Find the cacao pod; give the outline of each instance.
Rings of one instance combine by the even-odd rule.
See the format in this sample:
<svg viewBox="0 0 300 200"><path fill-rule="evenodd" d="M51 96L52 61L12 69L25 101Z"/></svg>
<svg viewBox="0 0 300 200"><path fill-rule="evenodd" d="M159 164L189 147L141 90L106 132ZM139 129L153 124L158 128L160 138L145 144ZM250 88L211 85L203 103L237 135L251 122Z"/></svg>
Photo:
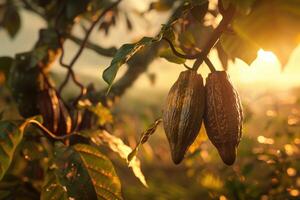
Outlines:
<svg viewBox="0 0 300 200"><path fill-rule="evenodd" d="M38 106L40 113L43 117L44 121L44 126L47 128L56 135L65 135L70 133L72 128L72 120L68 110L65 105L63 101L59 96L55 90L55 89L51 88L47 88L39 92L38 97Z"/></svg>
<svg viewBox="0 0 300 200"><path fill-rule="evenodd" d="M179 164L182 160L188 148L193 142L198 134L201 127L204 112L205 98L205 94L202 77L196 71L188 70L181 73L178 79L171 88L168 94L164 108L163 117L163 126L170 146L172 159L175 164Z"/></svg>
<svg viewBox="0 0 300 200"><path fill-rule="evenodd" d="M43 117L44 121L44 126L50 130L51 132L56 133L58 129L58 125L60 117L59 99L58 98L55 90L51 88L48 88L41 91L40 91L37 98L38 98L38 106L40 113Z"/></svg>
<svg viewBox="0 0 300 200"><path fill-rule="evenodd" d="M37 106L37 95L38 95L41 76L38 68L32 65L31 57L31 53L23 53L21 54L17 54L15 59L10 69L8 79L8 85L12 93L12 95L17 104L20 115L25 118L31 117L39 113Z"/></svg>
<svg viewBox="0 0 300 200"><path fill-rule="evenodd" d="M70 110L70 113L72 124L71 130L73 131L77 131L79 127L82 122L83 118L83 112L82 110L72 109L74 110Z"/></svg>
<svg viewBox="0 0 300 200"><path fill-rule="evenodd" d="M205 90L206 96L206 102L204 118L204 122L207 134L210 140L217 149L221 158L225 164L229 165L233 164L236 158L236 150L241 138L242 134L242 124L243 116L242 107L238 93L233 86L228 75L225 71L216 71L209 74L206 80Z"/></svg>
<svg viewBox="0 0 300 200"><path fill-rule="evenodd" d="M59 124L57 134L58 135L65 135L70 133L72 128L72 119L67 108L66 107L62 99L59 98L60 117Z"/></svg>

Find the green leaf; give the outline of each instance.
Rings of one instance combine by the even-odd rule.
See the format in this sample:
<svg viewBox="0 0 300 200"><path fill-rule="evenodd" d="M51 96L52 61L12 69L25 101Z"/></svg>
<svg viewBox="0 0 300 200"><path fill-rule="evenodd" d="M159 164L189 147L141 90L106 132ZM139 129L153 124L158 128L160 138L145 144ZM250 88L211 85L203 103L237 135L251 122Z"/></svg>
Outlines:
<svg viewBox="0 0 300 200"><path fill-rule="evenodd" d="M11 67L13 62L13 58L5 56L1 57L0 58L0 71L3 72L6 78L8 77L9 71Z"/></svg>
<svg viewBox="0 0 300 200"><path fill-rule="evenodd" d="M17 147L21 141L23 137L23 131L19 129L19 127L15 124L11 122L7 121L0 121L0 180L1 180L8 169L12 161L14 153Z"/></svg>
<svg viewBox="0 0 300 200"><path fill-rule="evenodd" d="M167 25L163 25L161 32L161 33L163 36L163 37L168 39L173 42L176 38L175 32L172 26Z"/></svg>
<svg viewBox="0 0 300 200"><path fill-rule="evenodd" d="M55 54L55 52L50 52L52 51L56 51L58 47L59 49L58 36L55 28L49 28L45 29L41 29L39 33L39 45L34 49L34 53L36 54L40 54L41 55L41 51L45 51L42 53L44 57L49 55L49 59L50 61L52 57L56 57L51 55L52 53ZM39 57L41 58L41 56L36 56ZM42 59L44 58L43 56Z"/></svg>
<svg viewBox="0 0 300 200"><path fill-rule="evenodd" d="M134 174L140 181L145 187L148 187L144 176L141 170L140 160L136 157L127 160L127 159L129 155L133 150L127 145L119 138L111 134L104 130L101 130L97 131L89 131L81 132L78 134L86 138L89 138L94 144L99 145L104 144L108 146L111 150L115 152L123 159L128 163L128 165L132 170Z"/></svg>
<svg viewBox="0 0 300 200"><path fill-rule="evenodd" d="M170 62L176 63L177 64L181 64L185 63L186 60L183 58L181 58L175 55L170 48L166 48L164 49L159 52L159 56L163 58L164 58ZM176 49L180 52L182 52L182 50L178 48Z"/></svg>
<svg viewBox="0 0 300 200"><path fill-rule="evenodd" d="M211 26L205 26L201 23L193 23L188 26L185 32L181 33L179 36L180 47L184 50L187 49L195 48L196 47L200 49L202 49L205 45L207 41L210 37L213 31L213 27Z"/></svg>
<svg viewBox="0 0 300 200"><path fill-rule="evenodd" d="M4 15L3 17L2 26L6 29L8 33L11 38L14 38L19 30L21 25L21 20L20 16L16 7L12 5L8 5L5 9Z"/></svg>
<svg viewBox="0 0 300 200"><path fill-rule="evenodd" d="M131 44L125 44L121 46L121 47L116 53L110 64L110 66L105 69L102 75L102 76L105 81L109 86L107 93L108 93L112 86L114 80L120 67L124 64L136 53L144 47L147 46L151 45L152 43L160 41L163 37L167 37L171 40L175 37L174 33L170 25L162 25L161 31L159 33L156 37L143 37L142 39L135 43Z"/></svg>
<svg viewBox="0 0 300 200"><path fill-rule="evenodd" d="M144 47L153 43L159 40L161 40L157 38L145 37L136 43L130 44L125 44L118 50L113 59L111 62L110 66L104 70L103 75L103 79L109 84L109 88L111 87L114 80L120 67L124 64L138 51Z"/></svg>
<svg viewBox="0 0 300 200"><path fill-rule="evenodd" d="M106 124L111 124L113 121L113 117L111 111L101 103L99 102L98 104L94 105L80 105L80 108L84 108L94 113L98 118L98 123L100 126L104 126Z"/></svg>
<svg viewBox="0 0 300 200"><path fill-rule="evenodd" d="M184 32L179 35L179 38L178 38L182 46L187 47L185 48L190 48L190 49L195 47L196 41L195 37L193 32L189 30L188 30Z"/></svg>
<svg viewBox="0 0 300 200"><path fill-rule="evenodd" d="M241 59L249 65L254 61L257 56L257 51L259 50L259 46L254 45L253 43L249 43L249 42L234 34L231 34L227 33L222 35L220 41L223 48L226 53L232 58L239 58Z"/></svg>
<svg viewBox="0 0 300 200"><path fill-rule="evenodd" d="M32 52L31 50L30 65L30 66L34 68L35 67L39 64L38 63L42 61L42 59L45 59L48 54L50 50L49 51L49 46L45 45L43 46L36 47Z"/></svg>
<svg viewBox="0 0 300 200"><path fill-rule="evenodd" d="M15 200L13 199L22 200L39 200L39 192L31 187L30 187L28 182L23 180L22 181L22 177L17 177L10 174L8 174L1 180L0 185L0 199L3 200Z"/></svg>
<svg viewBox="0 0 300 200"><path fill-rule="evenodd" d="M46 180L42 190L41 196L41 200L56 199L68 200L72 198L81 199L101 199L111 200L122 199L121 194L121 185L113 166L110 160L106 157L95 147L84 144L77 144L73 146L67 147L61 145L56 147L52 165L49 166Z"/></svg>
<svg viewBox="0 0 300 200"><path fill-rule="evenodd" d="M233 24L233 28L236 33L245 41L253 46L257 46L265 50L274 52L277 56L283 65L287 62L290 55L292 51L299 43L299 37L300 27L299 23L300 19L300 0L272 0L271 4L269 0L261 0L256 2L255 7L253 7L252 12L248 15L240 15L236 16Z"/></svg>
<svg viewBox="0 0 300 200"><path fill-rule="evenodd" d="M34 116L34 117L26 119L23 123L19 121L15 123L11 121L0 121L0 180L2 179L9 167L13 159L14 153L17 147L20 143L22 141L25 128L34 120L37 121L42 119L38 116ZM20 126L17 125L20 124Z"/></svg>

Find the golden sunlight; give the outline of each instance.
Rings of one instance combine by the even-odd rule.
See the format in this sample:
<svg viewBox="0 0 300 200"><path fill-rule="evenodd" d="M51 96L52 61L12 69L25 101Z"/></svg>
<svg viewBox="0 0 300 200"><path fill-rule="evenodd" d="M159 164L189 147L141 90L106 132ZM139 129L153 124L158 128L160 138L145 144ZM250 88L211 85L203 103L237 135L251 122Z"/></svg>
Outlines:
<svg viewBox="0 0 300 200"><path fill-rule="evenodd" d="M252 83L257 81L262 82L273 82L274 80L278 80L280 79L281 71L281 65L279 61L274 53L270 51L266 51L262 49L260 49L257 53L257 57L250 66L249 66L241 60L237 59L235 63L235 68L230 70L232 74L234 74L238 75L239 82L240 81L246 83Z"/></svg>
<svg viewBox="0 0 300 200"><path fill-rule="evenodd" d="M269 51L266 51L262 49L260 49L257 53L257 59L262 63L266 63L270 64L273 63L273 64L277 62L278 60L276 56L273 52Z"/></svg>

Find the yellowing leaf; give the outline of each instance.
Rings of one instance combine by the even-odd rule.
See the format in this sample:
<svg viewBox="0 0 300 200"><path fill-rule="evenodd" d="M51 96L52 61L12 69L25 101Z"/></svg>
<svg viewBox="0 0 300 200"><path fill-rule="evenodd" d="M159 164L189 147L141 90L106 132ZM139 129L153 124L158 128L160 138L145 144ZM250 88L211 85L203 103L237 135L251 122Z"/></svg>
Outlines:
<svg viewBox="0 0 300 200"><path fill-rule="evenodd" d="M99 102L97 105L92 105L92 103L88 100L78 101L78 107L83 109L83 108L87 109L95 114L98 118L98 124L102 126L106 124L114 122L113 121L113 117L110 110L106 107L102 105L103 104Z"/></svg>
<svg viewBox="0 0 300 200"><path fill-rule="evenodd" d="M112 123L113 121L113 117L109 109L101 104L102 103L99 103L95 106L88 107L90 108L88 109L98 116L98 121L99 125L104 125L108 123Z"/></svg>
<svg viewBox="0 0 300 200"><path fill-rule="evenodd" d="M221 179L210 173L205 173L205 176L201 178L200 182L202 186L210 189L217 190L221 190L224 184L223 183Z"/></svg>
<svg viewBox="0 0 300 200"><path fill-rule="evenodd" d="M160 118L156 120L155 121L155 122L150 125L142 134L140 139L138 143L134 149L128 156L127 158L130 163L131 161L136 155L140 146L141 145L148 141L149 137L156 131L157 127L162 121L162 119Z"/></svg>
<svg viewBox="0 0 300 200"><path fill-rule="evenodd" d="M128 155L132 152L132 148L125 144L124 143L121 139L111 134L104 130L99 130L97 131L93 131L78 133L82 136L90 138L92 142L98 145L104 144L108 146L111 150L115 152L123 159L127 161L129 167L130 167L134 174L140 181L145 187L148 187L147 183L143 174L141 170L141 166L140 161L135 155L129 163L127 159Z"/></svg>
<svg viewBox="0 0 300 200"><path fill-rule="evenodd" d="M199 150L200 145L205 141L208 139L204 125L203 123L202 125L198 135L193 143L190 147L188 151L191 153L194 153L198 148Z"/></svg>

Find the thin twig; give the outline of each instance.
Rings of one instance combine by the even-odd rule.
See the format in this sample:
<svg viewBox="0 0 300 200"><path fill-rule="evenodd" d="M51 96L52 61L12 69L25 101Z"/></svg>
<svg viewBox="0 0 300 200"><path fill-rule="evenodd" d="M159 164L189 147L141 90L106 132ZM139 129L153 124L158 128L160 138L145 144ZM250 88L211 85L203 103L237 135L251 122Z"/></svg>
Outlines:
<svg viewBox="0 0 300 200"><path fill-rule="evenodd" d="M171 41L167 38L163 37L164 40L167 41L167 42L171 48L172 52L177 56L181 58L188 59L194 59L202 55L202 52L200 52L194 55L186 55L182 54L176 50L176 49ZM217 71L216 70L212 63L208 58L207 56L202 58L204 59L204 60L208 66L211 72ZM185 64L183 64L187 69L191 70L194 68L191 68Z"/></svg>
<svg viewBox="0 0 300 200"><path fill-rule="evenodd" d="M80 98L86 93L86 88L75 78L75 74L72 68L80 56L83 51L86 44L91 33L96 25L102 18L105 14L119 4L122 0L119 0L112 4L104 10L92 24L88 30L87 31L81 45L79 49L71 61L69 65L64 64L63 61L63 59L64 51L62 47L62 53L60 59L60 64L64 67L68 69L68 73L65 79L61 85L59 89L60 94L67 83L70 77L71 76L73 80L81 89L81 94L76 98L75 103L77 103ZM62 44L61 42L60 40L60 44Z"/></svg>
<svg viewBox="0 0 300 200"><path fill-rule="evenodd" d="M218 26L214 31L211 36L211 37L204 47L202 51L202 54L198 57L193 66L193 70L197 70L207 56L210 51L214 46L219 39L224 30L227 28L233 17L235 12L235 8L231 3L226 11L225 9L225 12L223 16L223 18Z"/></svg>
<svg viewBox="0 0 300 200"><path fill-rule="evenodd" d="M113 57L117 51L117 49L118 48L114 47L105 48L96 44L92 43L88 41L87 40L85 47L94 51L101 55L109 57ZM75 43L79 45L81 45L83 40L73 35L69 35L68 38L69 39L73 41Z"/></svg>
<svg viewBox="0 0 300 200"><path fill-rule="evenodd" d="M76 98L74 102L75 102L75 105L81 97L86 94L86 89L84 85L79 82L76 77L73 69L71 68L73 67L72 65L68 65L63 62L64 54L64 48L61 40L59 38L59 44L62 51L59 60L60 65L68 69L68 72L66 77L59 89L60 96L63 88L67 83L70 76L72 77L72 79L76 85L80 87L81 91L80 95Z"/></svg>
<svg viewBox="0 0 300 200"><path fill-rule="evenodd" d="M56 16L55 23L55 28L57 36L59 47L61 50L61 57L60 55L59 61L60 65L68 69L67 75L68 77L71 76L74 83L80 87L81 91L80 95L76 98L75 102L77 103L77 101L82 97L80 96L84 95L86 89L85 88L77 79L71 65L70 67L69 65L68 65L63 62L64 56L65 50L64 52L63 42L64 40L57 26L60 18L60 16L61 18L64 12L64 10L65 2L63 5L59 7L58 15ZM61 95L61 89L60 87L58 94L59 95ZM66 81L65 85L67 83Z"/></svg>
<svg viewBox="0 0 300 200"><path fill-rule="evenodd" d="M164 39L169 45L173 53L178 57L186 59L195 59L199 57L202 53L200 52L194 55L191 55L183 54L177 51L172 42L167 38L163 37L162 39Z"/></svg>
<svg viewBox="0 0 300 200"><path fill-rule="evenodd" d="M208 57L206 57L205 56L204 61L207 65L209 68L211 72L215 72L216 70L214 66Z"/></svg>
<svg viewBox="0 0 300 200"><path fill-rule="evenodd" d="M49 130L45 127L39 122L33 119L28 119L30 120L26 120L26 121L22 126L21 124L20 129L24 129L30 124L36 125L36 126L49 136L54 139L59 140L64 140L70 137L71 136L76 135L74 132L74 134L72 133L67 135L59 136L56 135Z"/></svg>
<svg viewBox="0 0 300 200"><path fill-rule="evenodd" d="M184 67L189 70L192 70L192 68L187 65L184 63L183 62Z"/></svg>

